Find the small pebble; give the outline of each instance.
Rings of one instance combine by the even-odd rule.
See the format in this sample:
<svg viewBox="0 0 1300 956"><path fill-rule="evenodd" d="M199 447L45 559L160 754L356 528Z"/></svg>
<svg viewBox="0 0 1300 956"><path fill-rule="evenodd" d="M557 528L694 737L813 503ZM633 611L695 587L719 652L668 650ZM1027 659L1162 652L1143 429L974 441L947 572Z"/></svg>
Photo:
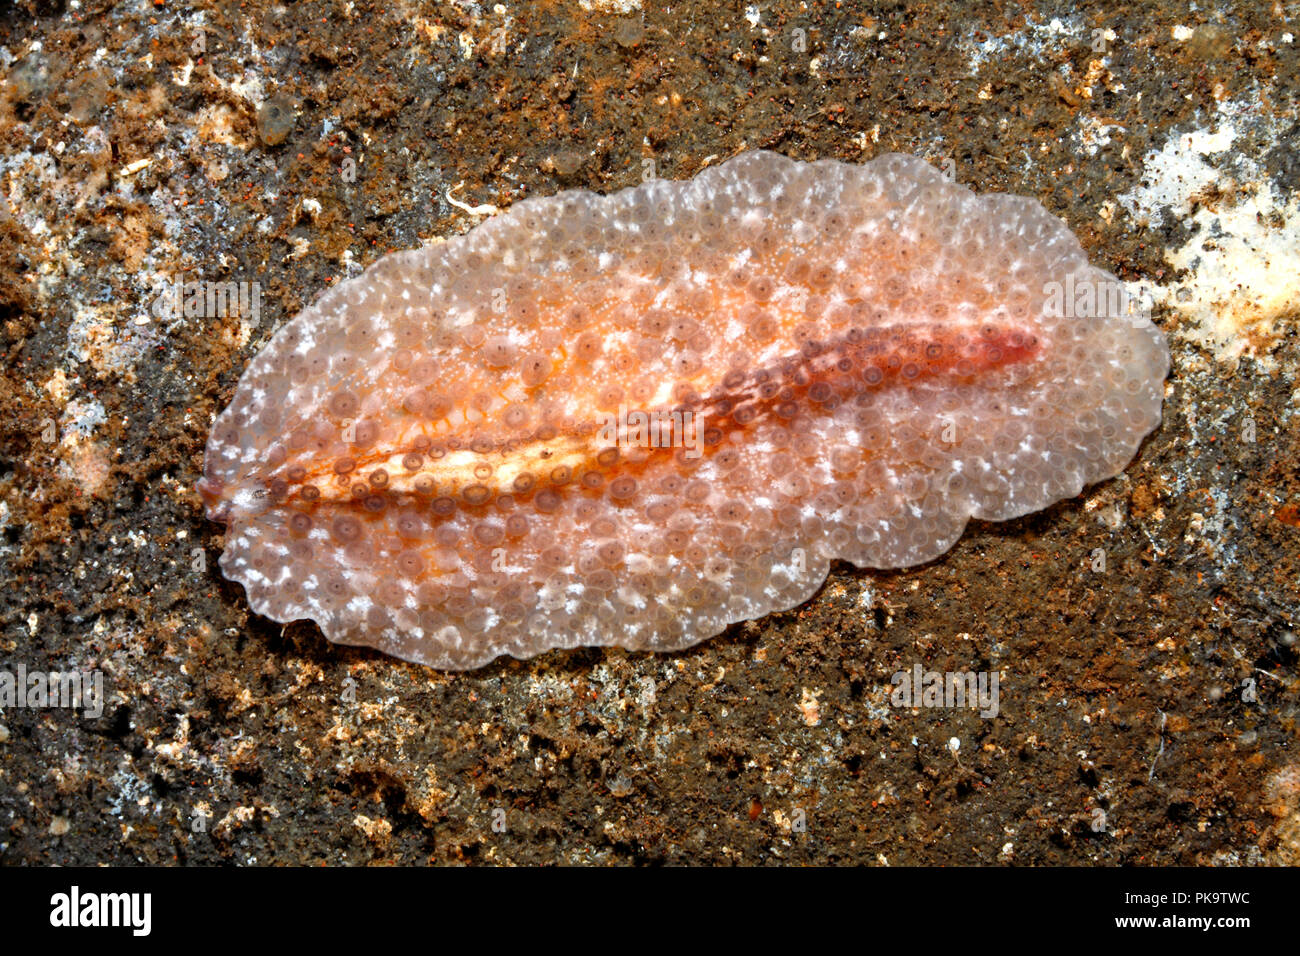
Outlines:
<svg viewBox="0 0 1300 956"><path fill-rule="evenodd" d="M257 114L257 123L259 135L264 145L271 146L280 145L287 137L295 122L293 102L285 95L277 94L263 103Z"/></svg>

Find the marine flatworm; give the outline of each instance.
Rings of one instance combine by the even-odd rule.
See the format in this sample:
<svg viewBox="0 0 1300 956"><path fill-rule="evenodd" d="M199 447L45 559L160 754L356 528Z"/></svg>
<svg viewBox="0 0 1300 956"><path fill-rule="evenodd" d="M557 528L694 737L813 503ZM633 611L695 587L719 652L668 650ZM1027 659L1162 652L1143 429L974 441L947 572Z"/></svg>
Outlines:
<svg viewBox="0 0 1300 956"><path fill-rule="evenodd" d="M324 294L278 332L250 364L211 433L200 487L211 518L227 524L222 571L244 585L253 610L277 621L312 618L328 638L448 669L474 668L504 653L524 658L551 648L606 644L661 652L687 647L737 622L806 601L839 557L862 567L893 568L931 560L953 546L969 518L1004 520L1043 508L1121 470L1159 420L1168 346L1147 315L1128 306L1116 278L1090 264L1071 230L1031 198L975 194L916 158L895 153L858 165L749 152L686 181L653 181L606 197L579 190L523 202L449 242L388 256Z"/></svg>

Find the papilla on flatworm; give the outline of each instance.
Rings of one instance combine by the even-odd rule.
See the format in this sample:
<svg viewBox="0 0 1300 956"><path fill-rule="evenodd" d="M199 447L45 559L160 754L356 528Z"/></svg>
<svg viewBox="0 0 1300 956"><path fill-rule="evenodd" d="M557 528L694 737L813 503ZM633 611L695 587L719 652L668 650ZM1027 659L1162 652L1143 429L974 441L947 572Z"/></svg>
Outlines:
<svg viewBox="0 0 1300 956"><path fill-rule="evenodd" d="M250 364L212 430L200 487L210 517L227 525L221 569L245 587L252 609L278 622L312 618L331 641L364 645L443 669L471 669L506 653L524 659L549 649L604 644L657 652L685 648L741 620L796 606L813 595L836 557L863 567L894 568L929 561L952 547L969 518L1004 520L1046 507L1122 470L1160 419L1168 346L1145 312L1130 308L1115 277L1091 265L1068 227L1031 198L975 194L916 158L895 153L858 165L748 152L686 181L653 181L606 197L579 190L526 201L443 244L388 256L324 294L278 332ZM699 429L693 452L677 439L684 424Z"/></svg>

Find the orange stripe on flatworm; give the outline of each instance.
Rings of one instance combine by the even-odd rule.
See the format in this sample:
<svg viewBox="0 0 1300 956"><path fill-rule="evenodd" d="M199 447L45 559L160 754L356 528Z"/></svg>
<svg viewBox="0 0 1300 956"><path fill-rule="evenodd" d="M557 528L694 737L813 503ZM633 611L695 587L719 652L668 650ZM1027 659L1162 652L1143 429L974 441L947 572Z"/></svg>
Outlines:
<svg viewBox="0 0 1300 956"><path fill-rule="evenodd" d="M827 343L810 343L772 366L727 376L705 397L695 396L661 412L688 411L700 417L702 454L708 455L719 442L707 429L726 416L728 429L753 427L756 423L787 418L867 390L912 386L942 376L956 380L973 380L1004 367L1029 361L1041 352L1042 344L1033 333L1007 324L964 327L901 325L855 330ZM677 453L677 447L646 448L633 464L600 439L602 423L590 420L561 432L540 432L496 447L462 437L460 448L427 461L408 448L369 448L346 460L343 474L337 461L306 470L299 464L285 471L298 479L276 498L293 497L294 485L315 496L310 503L360 505L351 475L369 476L363 500L377 494L437 497L443 506L433 512L450 514L458 505L481 506L503 494L524 495L538 489L584 486L584 475L598 474L607 482L616 471L639 467L651 459ZM384 475L376 487L375 474Z"/></svg>

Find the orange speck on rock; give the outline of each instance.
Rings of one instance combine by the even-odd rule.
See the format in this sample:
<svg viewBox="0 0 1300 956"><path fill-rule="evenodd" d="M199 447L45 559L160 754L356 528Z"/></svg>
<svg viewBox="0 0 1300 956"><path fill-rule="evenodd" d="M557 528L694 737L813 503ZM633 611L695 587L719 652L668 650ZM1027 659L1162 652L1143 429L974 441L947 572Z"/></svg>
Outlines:
<svg viewBox="0 0 1300 956"><path fill-rule="evenodd" d="M1289 503L1280 507L1274 512L1274 516L1280 521L1288 525L1295 527L1300 527L1300 507L1293 503Z"/></svg>

